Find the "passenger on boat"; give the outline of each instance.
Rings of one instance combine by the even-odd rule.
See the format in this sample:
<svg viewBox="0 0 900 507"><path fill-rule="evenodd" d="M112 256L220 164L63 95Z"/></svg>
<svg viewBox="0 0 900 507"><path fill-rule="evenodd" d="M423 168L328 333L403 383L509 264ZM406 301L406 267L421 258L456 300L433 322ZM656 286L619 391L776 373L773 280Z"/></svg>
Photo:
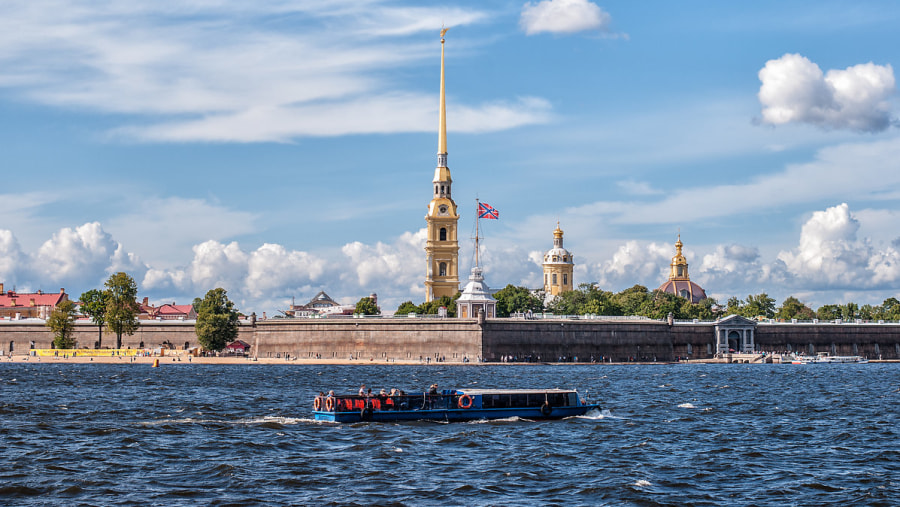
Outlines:
<svg viewBox="0 0 900 507"><path fill-rule="evenodd" d="M385 389L381 389L379 396L383 397L387 396L387 393Z"/></svg>
<svg viewBox="0 0 900 507"><path fill-rule="evenodd" d="M429 389L428 394L432 394L433 395L438 393L438 384L432 384Z"/></svg>
<svg viewBox="0 0 900 507"><path fill-rule="evenodd" d="M389 396L393 396L392 397L397 395L397 390L396 388L392 388L389 394Z"/></svg>
<svg viewBox="0 0 900 507"><path fill-rule="evenodd" d="M366 392L366 387L364 383L360 388L358 393L360 397L361 396L365 396Z"/></svg>

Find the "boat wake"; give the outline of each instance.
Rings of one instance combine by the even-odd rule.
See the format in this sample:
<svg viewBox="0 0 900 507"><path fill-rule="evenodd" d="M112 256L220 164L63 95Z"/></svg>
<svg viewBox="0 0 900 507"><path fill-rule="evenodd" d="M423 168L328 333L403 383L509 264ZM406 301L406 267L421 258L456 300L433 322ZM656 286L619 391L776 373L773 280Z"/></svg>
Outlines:
<svg viewBox="0 0 900 507"><path fill-rule="evenodd" d="M593 409L582 415L575 416L572 418L579 419L597 420L608 419L623 419L622 417L618 417L611 414L610 410L606 409L601 410L599 409Z"/></svg>

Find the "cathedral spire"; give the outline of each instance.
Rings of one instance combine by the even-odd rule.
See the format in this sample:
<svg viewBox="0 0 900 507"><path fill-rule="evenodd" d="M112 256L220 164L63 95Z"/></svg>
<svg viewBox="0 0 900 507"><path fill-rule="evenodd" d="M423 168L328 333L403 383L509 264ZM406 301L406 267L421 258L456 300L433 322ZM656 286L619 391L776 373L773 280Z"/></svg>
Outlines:
<svg viewBox="0 0 900 507"><path fill-rule="evenodd" d="M438 161L438 167L447 167L447 152L446 129L446 112L445 89L444 45L445 41L444 36L449 28L442 28L441 33L441 59L440 82L439 128Z"/></svg>

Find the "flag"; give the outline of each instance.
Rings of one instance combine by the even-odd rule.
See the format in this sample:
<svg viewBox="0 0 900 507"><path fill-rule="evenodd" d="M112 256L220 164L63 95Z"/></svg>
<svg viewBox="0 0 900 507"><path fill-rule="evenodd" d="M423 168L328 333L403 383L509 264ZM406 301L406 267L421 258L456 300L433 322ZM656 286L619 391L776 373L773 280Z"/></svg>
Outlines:
<svg viewBox="0 0 900 507"><path fill-rule="evenodd" d="M487 203L479 202L478 207L478 218L491 219L499 219L499 211L495 209L488 204Z"/></svg>

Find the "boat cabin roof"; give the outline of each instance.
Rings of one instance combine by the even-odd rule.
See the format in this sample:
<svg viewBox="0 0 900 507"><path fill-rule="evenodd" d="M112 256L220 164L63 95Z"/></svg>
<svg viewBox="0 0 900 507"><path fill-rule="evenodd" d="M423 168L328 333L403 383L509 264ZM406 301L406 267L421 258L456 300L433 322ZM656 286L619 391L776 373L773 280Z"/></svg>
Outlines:
<svg viewBox="0 0 900 507"><path fill-rule="evenodd" d="M478 395L488 395L519 394L549 394L568 393L577 392L573 389L458 389L457 394Z"/></svg>

